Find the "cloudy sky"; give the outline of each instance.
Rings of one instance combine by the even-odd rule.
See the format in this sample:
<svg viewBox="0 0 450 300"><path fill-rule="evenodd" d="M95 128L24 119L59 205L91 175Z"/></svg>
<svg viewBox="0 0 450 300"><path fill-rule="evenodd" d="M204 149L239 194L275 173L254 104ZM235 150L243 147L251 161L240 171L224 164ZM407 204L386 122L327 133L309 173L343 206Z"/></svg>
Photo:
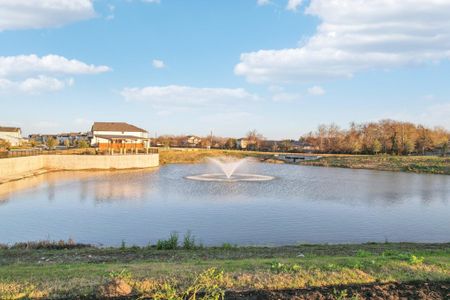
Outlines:
<svg viewBox="0 0 450 300"><path fill-rule="evenodd" d="M351 121L362 122L390 118L450 128L450 0L163 0L0 0L0 125L21 126L25 133L50 133L88 130L93 121L126 121L148 129L153 134L207 134L211 131L220 136L241 136L251 129L256 129L269 138L296 138L323 123L334 122L345 128Z"/></svg>

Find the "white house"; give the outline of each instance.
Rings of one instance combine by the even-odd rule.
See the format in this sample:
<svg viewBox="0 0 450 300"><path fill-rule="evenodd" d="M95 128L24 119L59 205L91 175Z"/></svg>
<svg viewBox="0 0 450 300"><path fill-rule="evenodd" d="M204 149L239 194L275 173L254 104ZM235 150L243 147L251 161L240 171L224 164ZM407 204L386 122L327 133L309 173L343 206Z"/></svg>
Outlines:
<svg viewBox="0 0 450 300"><path fill-rule="evenodd" d="M19 146L22 142L23 140L21 130L20 128L12 127L0 127L0 139L8 142L13 146Z"/></svg>
<svg viewBox="0 0 450 300"><path fill-rule="evenodd" d="M150 147L150 141L149 134L146 130L124 122L95 122L92 127L91 132L91 146L98 148L100 150L115 150L120 151L129 149L134 150L144 149Z"/></svg>

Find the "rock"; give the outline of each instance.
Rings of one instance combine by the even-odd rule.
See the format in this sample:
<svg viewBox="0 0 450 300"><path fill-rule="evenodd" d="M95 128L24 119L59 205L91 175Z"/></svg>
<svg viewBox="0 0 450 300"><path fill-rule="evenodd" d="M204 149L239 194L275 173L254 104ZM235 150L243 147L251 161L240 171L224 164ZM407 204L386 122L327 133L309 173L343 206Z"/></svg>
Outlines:
<svg viewBox="0 0 450 300"><path fill-rule="evenodd" d="M118 297L122 297L131 295L132 291L132 287L122 279L114 279L109 282L101 287L100 286L99 293L102 297L109 298Z"/></svg>

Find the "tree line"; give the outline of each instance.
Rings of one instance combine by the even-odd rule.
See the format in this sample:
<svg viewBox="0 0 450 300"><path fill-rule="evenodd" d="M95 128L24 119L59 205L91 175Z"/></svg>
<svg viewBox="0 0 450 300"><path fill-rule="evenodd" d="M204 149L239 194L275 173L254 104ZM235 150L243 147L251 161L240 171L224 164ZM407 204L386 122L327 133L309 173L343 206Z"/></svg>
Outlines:
<svg viewBox="0 0 450 300"><path fill-rule="evenodd" d="M398 155L425 154L429 152L440 153L445 155L448 151L450 136L450 132L442 127L430 128L408 122L403 122L391 120L382 120L377 122L359 123L351 123L349 129L342 129L338 126L334 124L326 125L320 125L316 131L308 133L300 139L311 145L317 152L324 153L363 154L378 154L380 153Z"/></svg>

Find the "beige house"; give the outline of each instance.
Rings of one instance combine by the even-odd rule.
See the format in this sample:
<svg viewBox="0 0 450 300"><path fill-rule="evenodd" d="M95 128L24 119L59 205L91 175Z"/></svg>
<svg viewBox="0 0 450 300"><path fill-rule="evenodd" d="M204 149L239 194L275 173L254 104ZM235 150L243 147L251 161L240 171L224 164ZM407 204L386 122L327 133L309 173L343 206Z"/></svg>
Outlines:
<svg viewBox="0 0 450 300"><path fill-rule="evenodd" d="M190 135L191 136L187 136L185 141L183 142L184 146L189 147L197 147L201 143L202 139L196 136Z"/></svg>
<svg viewBox="0 0 450 300"><path fill-rule="evenodd" d="M95 122L92 127L91 132L91 146L98 148L100 150L115 150L119 151L147 149L150 145L150 141L149 134L146 130L124 122Z"/></svg>
<svg viewBox="0 0 450 300"><path fill-rule="evenodd" d="M23 141L21 130L20 128L14 127L0 127L0 140L4 140L11 144L11 146L20 146Z"/></svg>

